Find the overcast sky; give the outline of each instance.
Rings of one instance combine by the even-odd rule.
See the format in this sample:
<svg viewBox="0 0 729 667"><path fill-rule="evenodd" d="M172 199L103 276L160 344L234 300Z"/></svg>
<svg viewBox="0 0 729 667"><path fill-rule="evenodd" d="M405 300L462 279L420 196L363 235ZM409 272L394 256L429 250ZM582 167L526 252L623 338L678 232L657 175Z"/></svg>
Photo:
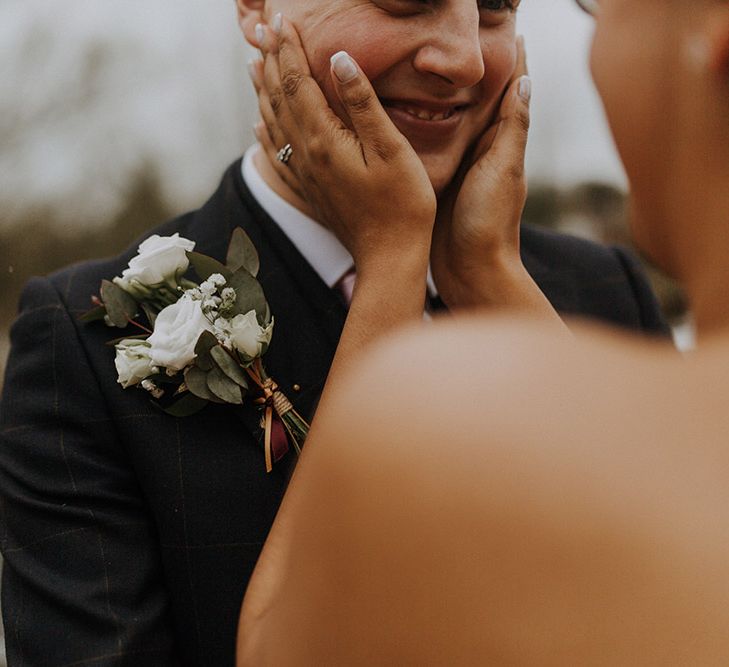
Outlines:
<svg viewBox="0 0 729 667"><path fill-rule="evenodd" d="M530 72L534 81L534 97L528 157L529 174L534 178L568 184L590 179L602 180L625 187L625 178L606 125L601 105L589 75L588 56L594 20L578 9L574 0L523 0L518 22L519 30L526 38Z"/></svg>
<svg viewBox="0 0 729 667"><path fill-rule="evenodd" d="M0 197L1 223L20 217L24 211L50 207L66 223L94 224L102 212L112 212L122 206L132 175L145 166L158 170L165 196L177 211L198 205L212 191L223 169L249 145L256 106L244 66L249 55L237 30L233 0L0 0ZM588 73L587 56L592 20L580 12L573 0L523 0L518 29L525 35L534 85L533 120L527 163L531 180L568 185L587 178L624 183Z"/></svg>

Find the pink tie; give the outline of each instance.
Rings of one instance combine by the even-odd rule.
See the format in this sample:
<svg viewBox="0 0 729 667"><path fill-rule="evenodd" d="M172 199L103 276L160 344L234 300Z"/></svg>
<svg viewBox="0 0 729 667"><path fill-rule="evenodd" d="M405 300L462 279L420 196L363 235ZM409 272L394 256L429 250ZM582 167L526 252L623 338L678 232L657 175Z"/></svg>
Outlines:
<svg viewBox="0 0 729 667"><path fill-rule="evenodd" d="M344 301L345 305L349 306L352 301L354 288L356 280L356 272L354 266L350 270L345 273L335 285ZM429 314L433 312L434 310L429 298L426 293L426 298L424 306L424 312ZM425 319L430 319L427 315Z"/></svg>

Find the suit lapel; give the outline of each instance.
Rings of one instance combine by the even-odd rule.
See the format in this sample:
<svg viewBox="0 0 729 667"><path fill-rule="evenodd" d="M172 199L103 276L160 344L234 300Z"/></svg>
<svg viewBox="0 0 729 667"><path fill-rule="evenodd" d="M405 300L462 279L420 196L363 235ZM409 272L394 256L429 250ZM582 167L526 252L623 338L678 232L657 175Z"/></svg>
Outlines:
<svg viewBox="0 0 729 667"><path fill-rule="evenodd" d="M279 227L263 210L250 193L243 180L238 160L226 173L219 189L200 211L194 224L195 235L199 240L196 249L220 260L224 259L231 233L237 225L244 229L258 250L261 266L259 277L275 321L272 341L264 360L267 370L305 418L311 419L331 364L346 316L346 311L337 294L325 284Z"/></svg>
<svg viewBox="0 0 729 667"><path fill-rule="evenodd" d="M302 415L311 419L328 373L346 317L346 310L337 294L325 284L275 222L265 213L246 186L237 161L228 169L218 190L197 214L193 225L198 250L223 261L232 230L237 226L242 227L251 238L258 251L261 262L259 277L275 320L273 340L265 358L265 366ZM579 304L573 277L569 271L561 271L545 266L539 258L539 238L525 225L522 229L522 259L528 271L556 308L566 312L574 312Z"/></svg>

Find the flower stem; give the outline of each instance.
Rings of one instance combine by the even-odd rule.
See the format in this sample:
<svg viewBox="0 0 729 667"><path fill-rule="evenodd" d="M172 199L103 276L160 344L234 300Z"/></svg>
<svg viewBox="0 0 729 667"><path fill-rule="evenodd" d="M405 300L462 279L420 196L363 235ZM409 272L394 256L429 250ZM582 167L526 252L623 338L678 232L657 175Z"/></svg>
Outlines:
<svg viewBox="0 0 729 667"><path fill-rule="evenodd" d="M133 325L137 327L147 333L151 335L153 333L152 330L151 330L135 320L130 318L128 318L128 322Z"/></svg>

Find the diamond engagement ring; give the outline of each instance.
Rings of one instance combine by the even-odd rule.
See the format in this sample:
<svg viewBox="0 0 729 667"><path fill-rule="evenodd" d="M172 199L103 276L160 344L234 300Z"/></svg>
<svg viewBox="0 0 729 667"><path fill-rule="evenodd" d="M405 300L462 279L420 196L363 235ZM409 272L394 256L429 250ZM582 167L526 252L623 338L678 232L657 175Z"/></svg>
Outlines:
<svg viewBox="0 0 729 667"><path fill-rule="evenodd" d="M292 145L287 143L284 147L279 150L277 154L277 160L286 165L287 165L293 153Z"/></svg>

